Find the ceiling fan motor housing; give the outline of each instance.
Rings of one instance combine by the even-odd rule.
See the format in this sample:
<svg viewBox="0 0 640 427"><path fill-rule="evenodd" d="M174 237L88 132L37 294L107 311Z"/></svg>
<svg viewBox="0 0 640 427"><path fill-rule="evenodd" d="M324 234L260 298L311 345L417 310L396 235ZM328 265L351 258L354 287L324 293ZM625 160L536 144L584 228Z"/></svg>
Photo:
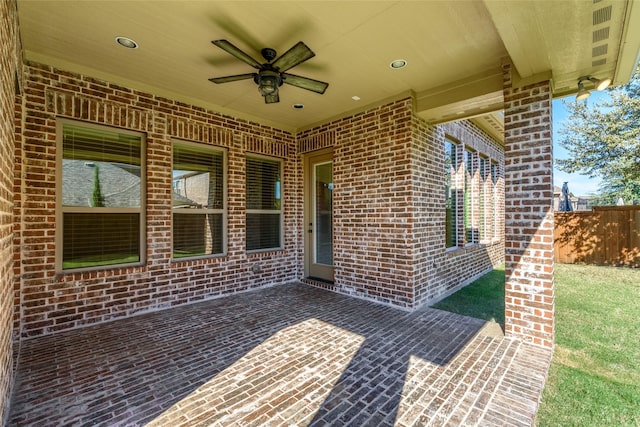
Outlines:
<svg viewBox="0 0 640 427"><path fill-rule="evenodd" d="M276 50L275 50L271 48L263 48L261 51L263 58L269 62L270 62L275 58L277 54Z"/></svg>

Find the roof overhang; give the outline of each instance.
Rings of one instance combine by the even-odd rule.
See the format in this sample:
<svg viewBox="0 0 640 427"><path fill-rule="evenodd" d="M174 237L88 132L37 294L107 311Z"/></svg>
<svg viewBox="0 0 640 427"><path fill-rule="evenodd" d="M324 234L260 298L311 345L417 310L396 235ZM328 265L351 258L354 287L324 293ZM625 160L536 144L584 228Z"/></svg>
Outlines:
<svg viewBox="0 0 640 427"><path fill-rule="evenodd" d="M98 78L138 90L284 129L293 132L409 93L414 94L417 115L434 124L460 119L493 116L488 122L499 120L502 107L502 65L506 59L513 64L515 86L551 79L554 97L576 93L578 76L613 77L615 85L628 82L637 64L640 45L640 4L631 0L608 0L524 1L490 0L471 2L418 2L372 1L327 3L310 1L286 2L262 1L223 2L141 1L132 2L63 0L37 1L18 0L20 30L25 59ZM281 89L280 104L265 104L252 80L214 85L207 78L251 72L251 67L211 44L211 40L225 38L258 60L261 48L270 46L281 52L302 39L317 55L289 72L330 83L324 96L286 85ZM113 41L120 34L135 39L141 47L128 51ZM388 66L391 60L404 58L409 65L396 71ZM304 109L293 109L292 104L304 104Z"/></svg>

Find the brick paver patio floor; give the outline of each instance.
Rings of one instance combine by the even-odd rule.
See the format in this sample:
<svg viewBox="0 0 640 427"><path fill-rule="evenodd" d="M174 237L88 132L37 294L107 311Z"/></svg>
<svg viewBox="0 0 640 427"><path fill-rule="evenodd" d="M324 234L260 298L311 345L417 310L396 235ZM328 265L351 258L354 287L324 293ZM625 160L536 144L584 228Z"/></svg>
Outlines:
<svg viewBox="0 0 640 427"><path fill-rule="evenodd" d="M501 330L480 320L428 308L409 313L298 284L289 284L184 306L22 342L9 425L141 425L164 426L195 425L244 426L256 425L315 426L410 426L435 425L527 426L532 425L552 352L502 336Z"/></svg>

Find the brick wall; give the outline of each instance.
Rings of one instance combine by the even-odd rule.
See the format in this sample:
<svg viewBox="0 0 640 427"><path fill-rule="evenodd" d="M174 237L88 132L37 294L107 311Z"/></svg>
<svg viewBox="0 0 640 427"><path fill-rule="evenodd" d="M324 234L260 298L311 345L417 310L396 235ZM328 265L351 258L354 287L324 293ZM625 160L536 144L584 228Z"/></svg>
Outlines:
<svg viewBox="0 0 640 427"><path fill-rule="evenodd" d="M444 142L447 135L496 161L502 167L504 159L502 147L473 123L466 121L430 126L413 114L411 99L404 99L302 132L299 136L300 153L328 147L334 147L334 247L335 283L308 282L316 286L383 303L410 309L439 300L503 262L504 254L502 223L498 224L499 236L494 240L452 251L445 248L445 221ZM503 213L504 180L500 177L498 187L498 217Z"/></svg>
<svg viewBox="0 0 640 427"><path fill-rule="evenodd" d="M415 306L427 303L433 303L452 293L504 262L504 231L498 224L496 236L468 246L460 240L459 247L446 249L445 238L445 217L444 144L446 136L456 141L461 155L465 147L475 150L474 165L478 164L479 154L495 161L500 169L505 161L502 147L487 134L470 121L459 121L432 127L418 119L414 119L414 133L412 155L414 160L413 193L415 212L415 221L413 249L414 265L416 269L415 292ZM504 201L504 179L500 178L497 185L496 212L498 217L503 217ZM473 179L474 195L478 196L481 180L478 171ZM462 214L463 198L459 194L458 207L458 215ZM458 223L458 236L464 235L464 227ZM479 198L475 197L475 212L479 212ZM479 215L474 219L479 222Z"/></svg>
<svg viewBox="0 0 640 427"><path fill-rule="evenodd" d="M0 119L0 422L4 423L8 415L9 401L13 380L13 355L12 330L14 297L13 282L13 178L15 136L14 131L14 103L16 92L17 80L20 70L20 53L16 1L0 1L0 100L2 115Z"/></svg>
<svg viewBox="0 0 640 427"><path fill-rule="evenodd" d="M446 134L502 164L502 148L471 122L461 122L432 127L414 115L410 98L402 99L293 135L288 132L234 118L32 62L25 67L25 93L16 104L16 111L24 120L17 136L16 169L20 178L15 183L17 214L21 219L17 232L15 270L19 277L15 329L23 337L45 334L134 314L303 278L303 170L300 154L333 146L334 158L334 245L335 282L331 284L312 283L342 293L408 309L437 300L490 269L504 258L502 241L492 241L451 251L445 250L444 177L444 139ZM73 273L55 272L56 120L58 116L144 132L147 145L146 216L147 261L145 266ZM228 152L228 256L188 261L171 261L171 142L173 138L222 147ZM284 159L284 208L285 250L264 253L245 254L245 156L249 151Z"/></svg>
<svg viewBox="0 0 640 427"><path fill-rule="evenodd" d="M334 260L335 271L334 284L316 282L311 284L346 294L406 308L413 308L413 268L408 245L412 231L410 190L411 186L411 159L410 155L412 110L410 99L404 99L299 133L300 152L307 152L333 146Z"/></svg>
<svg viewBox="0 0 640 427"><path fill-rule="evenodd" d="M299 278L299 232L301 225L300 169L294 136L290 133L207 111L203 109L114 85L107 82L37 64L27 64L24 98L15 106L23 112L24 126L17 150L23 178L15 185L21 195L21 239L15 265L19 269L21 314L16 326L21 336L34 336L131 315L138 312L158 309L293 280ZM146 231L147 263L141 267L115 268L89 272L64 274L55 272L56 117L63 117L144 132L147 146ZM172 137L228 149L228 256L188 261L171 261L171 216L172 178L171 165ZM253 254L245 253L245 155L249 152L283 158L284 219L285 225L284 250Z"/></svg>
<svg viewBox="0 0 640 427"><path fill-rule="evenodd" d="M413 292L414 268L409 247L413 233L411 190L411 159L410 155L412 110L410 99L404 99L351 117L339 124L336 130L338 143L334 149L334 194L336 287L346 293L365 297L402 307L413 308Z"/></svg>
<svg viewBox="0 0 640 427"><path fill-rule="evenodd" d="M554 285L553 249L554 242L552 156L551 90L549 81L518 88L512 87L511 66L505 64L504 73L505 122L505 228L506 232L505 249L505 271L506 275L505 298L505 330L507 334L546 347L553 347L554 331Z"/></svg>

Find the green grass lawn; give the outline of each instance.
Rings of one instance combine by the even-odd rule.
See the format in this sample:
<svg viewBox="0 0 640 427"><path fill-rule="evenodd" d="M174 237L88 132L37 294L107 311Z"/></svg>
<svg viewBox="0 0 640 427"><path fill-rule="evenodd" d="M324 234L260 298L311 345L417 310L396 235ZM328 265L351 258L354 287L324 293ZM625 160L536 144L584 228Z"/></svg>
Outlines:
<svg viewBox="0 0 640 427"><path fill-rule="evenodd" d="M495 322L502 324L504 323L504 289L505 275L504 266L501 266L483 276L464 288L441 301L433 306L434 308Z"/></svg>
<svg viewBox="0 0 640 427"><path fill-rule="evenodd" d="M556 347L537 420L538 426L640 426L640 269L555 264L556 296Z"/></svg>
<svg viewBox="0 0 640 427"><path fill-rule="evenodd" d="M537 419L537 426L640 426L640 269L555 264L556 308L556 347ZM503 322L504 269L497 269L439 303L433 307L488 320Z"/></svg>

